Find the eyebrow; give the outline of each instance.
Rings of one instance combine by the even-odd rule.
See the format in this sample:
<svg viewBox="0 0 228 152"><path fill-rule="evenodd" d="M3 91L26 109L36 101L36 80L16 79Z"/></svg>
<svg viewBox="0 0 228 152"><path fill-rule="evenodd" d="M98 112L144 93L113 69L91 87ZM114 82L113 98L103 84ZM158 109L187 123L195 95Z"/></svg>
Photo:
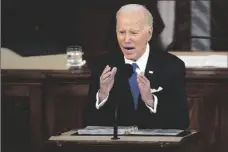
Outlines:
<svg viewBox="0 0 228 152"><path fill-rule="evenodd" d="M129 29L130 31L139 32L142 30L138 28L139 29ZM118 28L117 26L116 30L124 30L126 29Z"/></svg>

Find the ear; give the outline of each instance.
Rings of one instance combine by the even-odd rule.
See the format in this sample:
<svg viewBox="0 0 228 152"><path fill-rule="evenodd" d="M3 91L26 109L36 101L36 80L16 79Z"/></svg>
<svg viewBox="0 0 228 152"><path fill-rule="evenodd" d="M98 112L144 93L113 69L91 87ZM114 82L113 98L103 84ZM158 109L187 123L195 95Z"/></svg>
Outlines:
<svg viewBox="0 0 228 152"><path fill-rule="evenodd" d="M149 27L148 32L148 43L150 41L152 37L153 29L152 27Z"/></svg>

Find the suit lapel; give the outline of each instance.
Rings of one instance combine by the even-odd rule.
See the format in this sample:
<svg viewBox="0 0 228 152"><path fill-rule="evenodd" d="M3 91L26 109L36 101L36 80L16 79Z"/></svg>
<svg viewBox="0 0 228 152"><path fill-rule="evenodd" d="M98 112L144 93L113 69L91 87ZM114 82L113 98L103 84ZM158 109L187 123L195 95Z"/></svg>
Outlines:
<svg viewBox="0 0 228 152"><path fill-rule="evenodd" d="M134 105L133 98L131 92L129 83L127 78L126 78L120 74L117 78L117 82L120 87L121 85L121 87L118 91L120 95L120 97L124 99L122 104L125 104L125 106L132 107L132 109L134 109ZM145 70L145 75L149 81L150 81L152 86L154 87L158 84L156 84L156 80L158 75L158 67L156 66L159 61L158 57L151 51L150 51L147 64ZM118 53L117 59L115 63L117 68L120 67L124 66L125 62L124 59L124 55L123 57L122 53ZM139 95L139 100L138 98L139 105L141 101L141 95Z"/></svg>
<svg viewBox="0 0 228 152"><path fill-rule="evenodd" d="M158 55L157 56L155 52L150 51L147 64L146 65L145 72L144 74L146 77L150 82L151 88L158 88L156 87L160 84L158 84L159 72L159 61L160 59ZM141 107L145 107L145 105L141 98L141 96L140 94L138 101L139 108Z"/></svg>
<svg viewBox="0 0 228 152"><path fill-rule="evenodd" d="M151 51L150 51L149 55L148 60L145 71L145 75L149 81L153 84L153 82L156 82L156 77L158 74L158 69L157 64L159 59L157 58L155 54Z"/></svg>

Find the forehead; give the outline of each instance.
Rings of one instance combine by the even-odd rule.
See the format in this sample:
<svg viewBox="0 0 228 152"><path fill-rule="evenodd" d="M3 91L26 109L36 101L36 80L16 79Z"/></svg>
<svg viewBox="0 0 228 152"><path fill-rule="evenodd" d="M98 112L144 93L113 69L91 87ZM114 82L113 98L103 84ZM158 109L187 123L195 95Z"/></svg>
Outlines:
<svg viewBox="0 0 228 152"><path fill-rule="evenodd" d="M123 13L119 13L117 17L117 28L142 28L145 24L145 15L143 13L139 12L121 12Z"/></svg>

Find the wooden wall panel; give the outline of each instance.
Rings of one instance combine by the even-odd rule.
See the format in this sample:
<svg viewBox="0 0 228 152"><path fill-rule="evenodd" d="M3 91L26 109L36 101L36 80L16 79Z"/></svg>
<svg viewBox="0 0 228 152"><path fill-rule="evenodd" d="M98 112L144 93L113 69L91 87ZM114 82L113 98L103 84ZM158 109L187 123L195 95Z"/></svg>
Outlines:
<svg viewBox="0 0 228 152"><path fill-rule="evenodd" d="M72 129L82 127L82 108L87 97L88 90L90 79L90 75L89 71L81 71L81 73L73 73L69 71L49 71L33 70L31 77L29 78L31 71L27 70L2 70L2 75L3 85L2 89L3 99L3 108L5 112L3 116L10 116L9 114L16 109L14 106L18 104L27 107L27 113L23 112L25 115L21 118L19 114L12 117L13 122L23 118L30 121L25 121L21 125L27 126L30 130L27 135L27 139L32 139L30 145L33 147L43 147L42 143L47 140L50 136L55 135L61 132ZM201 135L200 143L201 151L204 152L226 152L228 147L227 143L228 143L228 93L228 73L227 69L187 69L187 74L186 78L187 86L186 85L190 117L190 128L199 131ZM5 140L4 146L9 145L10 140ZM6 128L12 124L8 122L3 128ZM3 117L3 121L7 122L8 121L7 117Z"/></svg>
<svg viewBox="0 0 228 152"><path fill-rule="evenodd" d="M77 85L67 84L54 84L50 86L49 85L47 89L46 112L45 110L47 120L48 130L48 136L56 135L57 134L64 131L69 130L73 128L81 128L82 126L82 113L84 102L86 99L88 91L88 84L81 84Z"/></svg>
<svg viewBox="0 0 228 152"><path fill-rule="evenodd" d="M3 113L2 117L3 127L3 139L2 137L3 145L3 151L34 151L34 152L38 151L42 143L42 134L43 136L42 128L42 124L41 97L42 97L40 84L33 85L29 84L12 83L8 84L3 82L2 89L2 105Z"/></svg>

